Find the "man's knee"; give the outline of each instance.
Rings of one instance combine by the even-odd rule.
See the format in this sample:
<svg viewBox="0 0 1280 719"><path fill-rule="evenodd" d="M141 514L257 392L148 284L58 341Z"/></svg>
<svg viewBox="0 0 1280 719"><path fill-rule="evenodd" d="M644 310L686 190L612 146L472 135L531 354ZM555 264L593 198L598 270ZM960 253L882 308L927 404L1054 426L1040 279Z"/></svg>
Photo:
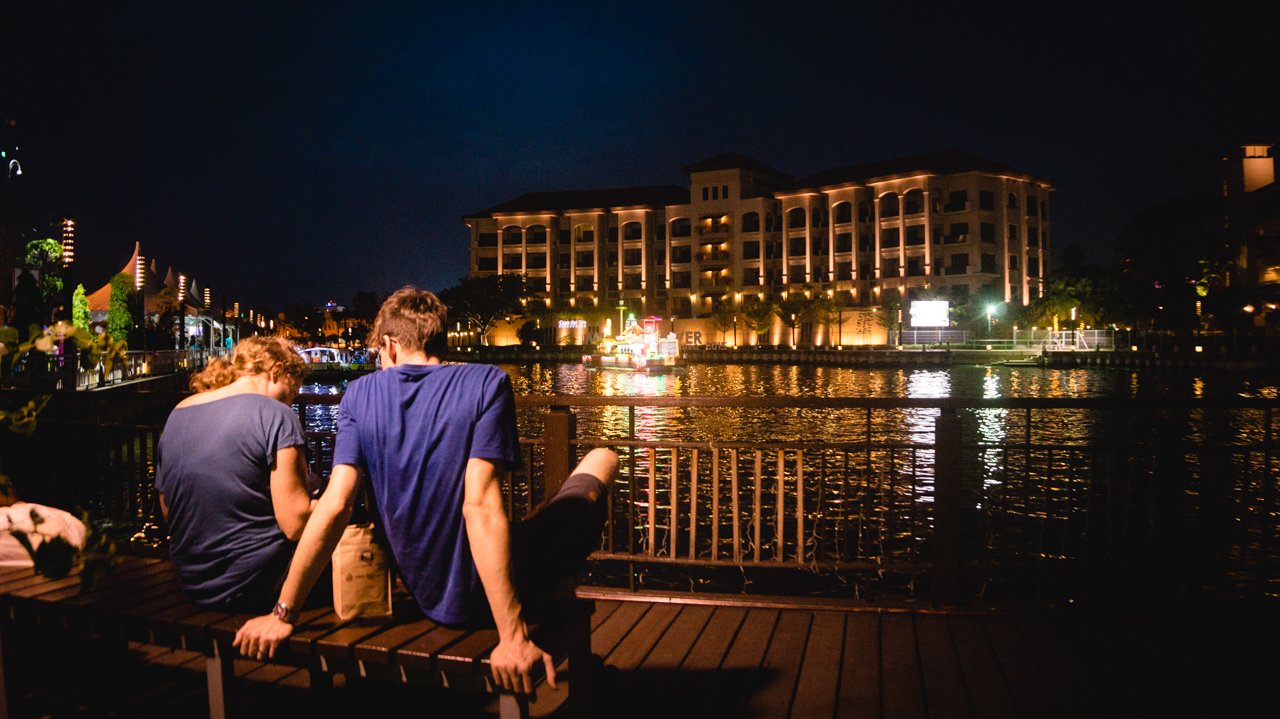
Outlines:
<svg viewBox="0 0 1280 719"><path fill-rule="evenodd" d="M598 447L591 450L584 456L571 475L588 474L596 478L606 485L613 482L617 474L619 461L616 453L612 450L602 447Z"/></svg>

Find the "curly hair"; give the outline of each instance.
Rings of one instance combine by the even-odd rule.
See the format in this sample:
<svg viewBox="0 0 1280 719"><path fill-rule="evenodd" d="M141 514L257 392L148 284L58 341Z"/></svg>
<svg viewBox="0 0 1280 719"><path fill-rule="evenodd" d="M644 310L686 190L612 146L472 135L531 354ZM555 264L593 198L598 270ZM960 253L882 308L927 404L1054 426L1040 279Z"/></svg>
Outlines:
<svg viewBox="0 0 1280 719"><path fill-rule="evenodd" d="M200 392L215 389L232 383L241 376L266 374L274 370L280 374L296 378L300 381L308 371L308 367L292 343L282 337L274 336L250 336L237 343L230 360L223 358L213 358L204 369L190 378L189 384L191 391Z"/></svg>
<svg viewBox="0 0 1280 719"><path fill-rule="evenodd" d="M406 285L388 297L381 306L368 337L366 344L371 347L381 347L383 334L397 339L401 346L410 351L422 350L428 355L443 357L447 348L447 308L434 293Z"/></svg>

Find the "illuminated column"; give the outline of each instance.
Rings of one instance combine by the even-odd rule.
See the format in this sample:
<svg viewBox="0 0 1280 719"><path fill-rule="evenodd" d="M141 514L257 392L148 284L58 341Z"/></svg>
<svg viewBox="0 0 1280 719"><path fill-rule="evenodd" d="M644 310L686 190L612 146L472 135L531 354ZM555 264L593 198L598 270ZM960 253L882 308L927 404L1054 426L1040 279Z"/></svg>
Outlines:
<svg viewBox="0 0 1280 719"><path fill-rule="evenodd" d="M142 291L145 283L145 258L140 252L136 259L134 271L135 291Z"/></svg>
<svg viewBox="0 0 1280 719"><path fill-rule="evenodd" d="M62 239L61 243L62 251L62 263L63 267L70 266L74 261L74 246L75 224L74 220L67 218L62 222Z"/></svg>
<svg viewBox="0 0 1280 719"><path fill-rule="evenodd" d="M873 274L873 279L882 279L882 262L881 225L882 219L880 198L876 196L873 189L872 196L872 233L874 261Z"/></svg>
<svg viewBox="0 0 1280 719"><path fill-rule="evenodd" d="M827 279L828 282L834 282L836 277L835 262L836 247L835 234L835 222L832 211L832 197L824 195L828 214L827 237L827 258L828 256Z"/></svg>
<svg viewBox="0 0 1280 719"><path fill-rule="evenodd" d="M925 216L924 237L925 235L924 256L924 273L926 277L932 275L932 227L933 215L930 199L930 192L927 186L923 191L923 197Z"/></svg>
<svg viewBox="0 0 1280 719"><path fill-rule="evenodd" d="M178 290L178 302L180 303L184 301L186 297L187 281L185 274L179 273Z"/></svg>
<svg viewBox="0 0 1280 719"><path fill-rule="evenodd" d="M203 292L203 306L207 311L211 306L211 292L210 288L206 287Z"/></svg>
<svg viewBox="0 0 1280 719"><path fill-rule="evenodd" d="M813 277L812 267L813 253L813 227L818 217L819 208L811 205L806 201L806 205L810 207L809 211L809 217L805 227L805 277L802 279L806 282Z"/></svg>

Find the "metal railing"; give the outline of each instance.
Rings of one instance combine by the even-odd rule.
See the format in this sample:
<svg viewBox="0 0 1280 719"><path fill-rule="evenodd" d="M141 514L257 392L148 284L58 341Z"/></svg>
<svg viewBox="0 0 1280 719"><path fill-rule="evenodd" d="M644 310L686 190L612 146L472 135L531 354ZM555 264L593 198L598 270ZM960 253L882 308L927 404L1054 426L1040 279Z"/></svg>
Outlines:
<svg viewBox="0 0 1280 719"><path fill-rule="evenodd" d="M51 354L42 356L39 360L26 359L13 371L8 379L12 386L23 388L58 390L68 389L85 390L115 385L144 378L199 370L205 367L210 358L229 353L229 349L189 350L149 350L127 351L121 361L115 363L111 371L107 372L101 363L94 367L84 368L78 354Z"/></svg>
<svg viewBox="0 0 1280 719"><path fill-rule="evenodd" d="M829 577L848 594L888 593L953 605L973 599L1034 601L1045 604L1098 601L1118 594L1200 592L1274 600L1280 597L1280 474L1275 461L1277 400L943 399L813 399L692 397L529 397L518 398L524 461L505 481L509 516L520 519L557 487L586 449L600 445L615 448L622 460L597 561L625 564L630 579L646 568L792 571ZM56 416L38 428L33 456L55 452L60 459L43 474L53 504L82 504L143 542L164 543L152 486L159 423L64 422ZM759 414L768 422L812 424L813 438L782 440L754 437L653 438L651 426L662 417L719 427L747 426ZM326 476L332 458L332 431L310 431L307 436L313 469ZM340 396L308 396L297 406L300 413L332 413ZM579 438L576 425L588 420L600 430Z"/></svg>

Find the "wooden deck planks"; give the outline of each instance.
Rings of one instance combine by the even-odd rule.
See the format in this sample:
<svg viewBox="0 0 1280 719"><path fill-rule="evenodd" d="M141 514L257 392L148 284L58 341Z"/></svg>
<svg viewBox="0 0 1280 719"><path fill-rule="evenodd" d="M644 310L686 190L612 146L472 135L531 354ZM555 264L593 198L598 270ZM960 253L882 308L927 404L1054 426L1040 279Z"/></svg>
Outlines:
<svg viewBox="0 0 1280 719"><path fill-rule="evenodd" d="M747 716L784 717L789 715L797 679L803 660L813 616L811 612L789 611L782 614L776 624L766 653L762 661L759 684L750 695L746 705Z"/></svg>
<svg viewBox="0 0 1280 719"><path fill-rule="evenodd" d="M980 619L972 616L952 616L950 620L952 635L975 715L984 719L1003 719L1016 717L1014 705L998 661L988 641Z"/></svg>
<svg viewBox="0 0 1280 719"><path fill-rule="evenodd" d="M836 612L814 612L808 643L801 664L790 715L794 717L830 717L834 715L838 695L844 639L845 617Z"/></svg>
<svg viewBox="0 0 1280 719"><path fill-rule="evenodd" d="M1063 716L1060 711L1061 707L1055 702L1049 684L1036 659L1019 632L1015 621L1008 617L990 617L984 623L984 628L1010 692L1018 716L1031 716L1052 719Z"/></svg>
<svg viewBox="0 0 1280 719"><path fill-rule="evenodd" d="M915 626L928 714L931 719L966 719L973 716L965 688L964 677L959 664L946 616L928 614L915 616Z"/></svg>
<svg viewBox="0 0 1280 719"><path fill-rule="evenodd" d="M881 689L882 665L880 614L875 612L856 612L846 616L843 654L836 716L842 718L880 717L883 703Z"/></svg>
<svg viewBox="0 0 1280 719"><path fill-rule="evenodd" d="M885 717L899 717L903 719L923 719L927 715L915 627L912 615L904 613L886 613L881 616L882 685L882 706Z"/></svg>
<svg viewBox="0 0 1280 719"><path fill-rule="evenodd" d="M701 698L701 711L704 716L737 716L744 702L759 688L762 679L761 665L781 612L775 609L750 609L738 633L724 658L714 682Z"/></svg>

